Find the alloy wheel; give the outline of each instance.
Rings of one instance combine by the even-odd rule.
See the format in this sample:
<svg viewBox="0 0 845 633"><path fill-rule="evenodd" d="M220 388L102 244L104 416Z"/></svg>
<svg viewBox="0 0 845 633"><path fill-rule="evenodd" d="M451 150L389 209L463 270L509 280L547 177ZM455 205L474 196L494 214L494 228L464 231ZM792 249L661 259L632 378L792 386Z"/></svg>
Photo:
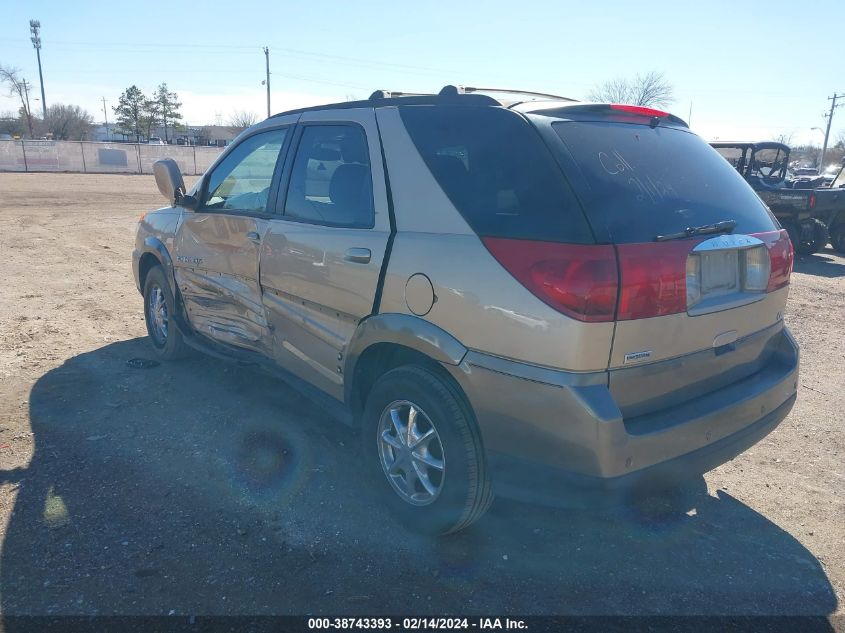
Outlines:
<svg viewBox="0 0 845 633"><path fill-rule="evenodd" d="M407 503L417 506L429 505L437 499L442 490L446 472L445 455L440 437L431 419L418 405L406 400L398 400L387 405L380 416L377 441L382 469L393 489Z"/></svg>

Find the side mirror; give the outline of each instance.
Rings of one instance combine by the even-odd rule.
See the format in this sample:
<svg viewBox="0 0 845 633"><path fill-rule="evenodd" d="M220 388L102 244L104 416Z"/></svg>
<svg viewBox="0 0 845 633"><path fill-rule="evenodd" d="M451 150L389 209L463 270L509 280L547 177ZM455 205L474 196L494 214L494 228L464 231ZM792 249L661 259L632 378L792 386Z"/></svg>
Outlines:
<svg viewBox="0 0 845 633"><path fill-rule="evenodd" d="M174 206L181 203L185 195L185 187L181 172L176 162L172 159L168 158L156 161L153 165L153 170L157 186L159 190L168 201L168 203Z"/></svg>
<svg viewBox="0 0 845 633"><path fill-rule="evenodd" d="M190 210L196 210L199 205L199 200L195 196L191 195L183 195L179 204L183 207Z"/></svg>

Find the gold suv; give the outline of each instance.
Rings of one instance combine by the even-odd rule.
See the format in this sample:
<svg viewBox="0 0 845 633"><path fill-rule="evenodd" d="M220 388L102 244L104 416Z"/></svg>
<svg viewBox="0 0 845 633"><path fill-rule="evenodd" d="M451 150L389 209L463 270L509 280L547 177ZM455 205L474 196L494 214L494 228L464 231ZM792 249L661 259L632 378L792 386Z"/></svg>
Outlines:
<svg viewBox="0 0 845 633"><path fill-rule="evenodd" d="M174 161L157 162L155 177L170 206L147 214L139 225L133 260L152 348L164 359L176 358L189 347L266 367L320 401L339 418L360 432L367 464L387 503L410 525L430 533L457 531L479 519L496 493L546 502L600 496L633 486L677 481L712 469L761 439L787 415L797 397L798 349L783 320L794 253L787 235L741 176L678 117L652 108L583 102L535 93L494 100L495 91L448 86L434 96L376 92L367 100L284 112L245 130L189 192Z"/></svg>

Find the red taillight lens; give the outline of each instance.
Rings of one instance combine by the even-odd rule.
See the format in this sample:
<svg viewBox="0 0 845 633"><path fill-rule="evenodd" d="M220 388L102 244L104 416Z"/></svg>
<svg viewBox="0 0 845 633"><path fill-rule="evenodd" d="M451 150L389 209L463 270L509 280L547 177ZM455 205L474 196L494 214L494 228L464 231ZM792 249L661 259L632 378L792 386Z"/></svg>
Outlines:
<svg viewBox="0 0 845 633"><path fill-rule="evenodd" d="M613 320L617 300L618 282L616 260L613 245L579 245L488 237L483 239L484 244L502 266L525 287L540 299L555 309L581 321L592 322L605 322Z"/></svg>
<svg viewBox="0 0 845 633"><path fill-rule="evenodd" d="M648 107L623 104L611 104L610 109L625 112L633 114L651 117L665 117L669 116L669 113Z"/></svg>
<svg viewBox="0 0 845 633"><path fill-rule="evenodd" d="M649 318L685 312L687 308L687 261L692 250L705 238L655 243L636 243L612 245L579 245L488 237L481 240L496 259L508 272L537 297L558 311L584 322L601 322ZM771 271L766 292L776 290L788 284L792 269L793 255L792 245L785 230L754 234L765 243L768 250Z"/></svg>
<svg viewBox="0 0 845 633"><path fill-rule="evenodd" d="M780 230L754 234L753 235L765 243L769 253L771 271L766 292L771 292L788 285L793 267L794 257L793 246L785 229Z"/></svg>
<svg viewBox="0 0 845 633"><path fill-rule="evenodd" d="M672 242L619 244L616 248L618 253L620 274L620 294L617 320L626 320L662 316L686 311L686 263L688 255L701 240L681 240Z"/></svg>
<svg viewBox="0 0 845 633"><path fill-rule="evenodd" d="M817 202L815 193L811 193L810 197L809 198L809 207L810 209L814 209L816 205L816 201Z"/></svg>

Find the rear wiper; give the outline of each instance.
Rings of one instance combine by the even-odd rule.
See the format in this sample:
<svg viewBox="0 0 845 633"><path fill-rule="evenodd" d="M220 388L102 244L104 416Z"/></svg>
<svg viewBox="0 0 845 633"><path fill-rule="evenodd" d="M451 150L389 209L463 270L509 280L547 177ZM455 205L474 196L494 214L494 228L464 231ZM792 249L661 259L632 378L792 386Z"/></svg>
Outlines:
<svg viewBox="0 0 845 633"><path fill-rule="evenodd" d="M726 220L712 224L695 227L689 227L681 232L663 235L654 236L654 241L666 241L690 237L698 235L730 233L734 230L737 224L736 220Z"/></svg>

